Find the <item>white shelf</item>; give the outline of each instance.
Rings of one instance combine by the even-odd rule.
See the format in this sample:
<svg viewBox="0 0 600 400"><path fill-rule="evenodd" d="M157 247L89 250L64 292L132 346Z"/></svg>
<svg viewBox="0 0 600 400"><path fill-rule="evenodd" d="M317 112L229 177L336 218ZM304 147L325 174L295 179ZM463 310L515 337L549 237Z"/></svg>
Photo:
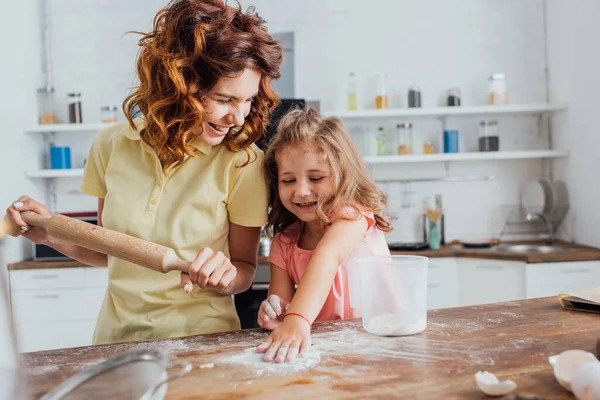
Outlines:
<svg viewBox="0 0 600 400"><path fill-rule="evenodd" d="M27 172L27 177L32 178L68 178L79 177L83 176L83 169L46 169L44 170L40 170Z"/></svg>
<svg viewBox="0 0 600 400"><path fill-rule="evenodd" d="M507 105L460 106L454 107L418 108L392 109L371 109L347 111L349 110L323 112L326 117L335 116L346 119L387 118L418 117L437 117L460 116L492 115L509 114L537 114L563 111L567 109L567 103L550 104L543 103L539 104Z"/></svg>
<svg viewBox="0 0 600 400"><path fill-rule="evenodd" d="M26 132L31 133L45 133L68 132L77 132L98 131L111 126L115 123L83 123L81 124L40 124L26 130Z"/></svg>
<svg viewBox="0 0 600 400"><path fill-rule="evenodd" d="M570 154L565 150L536 150L534 151L476 152L460 153L448 153L417 155L405 155L375 156L365 157L365 160L370 164L401 163L436 162L465 161L511 160L522 159L539 159L566 158Z"/></svg>

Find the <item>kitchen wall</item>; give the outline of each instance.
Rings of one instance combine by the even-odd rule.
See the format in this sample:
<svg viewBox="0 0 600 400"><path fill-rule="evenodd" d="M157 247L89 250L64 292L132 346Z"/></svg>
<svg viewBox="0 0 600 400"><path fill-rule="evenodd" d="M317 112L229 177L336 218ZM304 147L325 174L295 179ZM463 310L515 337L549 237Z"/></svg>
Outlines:
<svg viewBox="0 0 600 400"><path fill-rule="evenodd" d="M513 103L544 102L546 98L543 0L522 1L518 0L400 0L396 1L320 0L254 0L241 2L246 6L254 4L267 21L271 32L295 31L295 80L297 97L321 101L321 110L345 109L348 72L354 72L360 80L359 105L364 108L372 107L375 74L387 72L391 107L406 107L405 92L409 84L419 84L423 92L423 107L437 106L446 88L461 87L464 105L484 104L487 96L487 78L493 72L504 72L508 77L509 102ZM149 30L154 13L167 2L160 0L100 0L93 3L51 0L53 22L53 66L60 118L66 118L66 92L82 91L84 122L99 121L101 105L120 104L134 83L134 65L138 36L124 33L131 30ZM423 198L443 193L449 238L470 238L496 236L501 232L504 206L518 204L519 188L526 180L539 177L543 168L541 161L502 161L500 162L456 163L433 165L378 165L372 169L376 179L402 179L444 175L464 177L493 176L491 181L460 182L394 183L380 185L390 195L390 210L396 214L398 228L389 240L415 240L420 229L416 222ZM500 120L502 150L548 148L547 137L538 132L537 119L528 117ZM59 181L58 211L95 208L95 200L77 194L77 179ZM56 142L73 146L74 167L82 166L93 133L59 134ZM41 150L27 154L14 170L16 186L30 193L40 192L22 175L26 169L41 167ZM475 150L478 119L451 119L447 124L460 130L462 150ZM418 144L430 138L440 149L442 123L434 120L414 121ZM14 84L15 91L29 100L20 108L27 109L27 121L33 123L33 80ZM31 54L26 65L15 64L15 72L25 67L33 69L32 76L38 76L38 63L28 63L38 55L38 43L26 47ZM383 124L389 132L397 121L368 121L373 128ZM15 126L14 135L21 140L32 140Z"/></svg>
<svg viewBox="0 0 600 400"><path fill-rule="evenodd" d="M599 177L600 165L600 136L598 126L598 112L600 101L597 96L600 91L600 80L598 76L600 69L600 57L598 39L600 35L600 3L592 0L577 0L566 3L559 0L549 0L547 5L549 74L550 80L549 93L552 101L569 101L569 112L553 119L554 142L560 147L570 149L571 155L567 160L556 163L554 170L555 176L566 180L570 195L571 211L569 218L569 224L572 228L574 238L577 242L594 246L600 246L600 236L597 231L600 224L600 209L597 204L600 193Z"/></svg>

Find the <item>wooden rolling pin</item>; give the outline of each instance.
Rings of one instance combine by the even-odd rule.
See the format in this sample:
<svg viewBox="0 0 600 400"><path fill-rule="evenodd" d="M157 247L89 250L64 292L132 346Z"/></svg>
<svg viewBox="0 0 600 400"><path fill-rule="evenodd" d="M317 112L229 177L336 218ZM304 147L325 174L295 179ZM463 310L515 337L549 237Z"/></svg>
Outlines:
<svg viewBox="0 0 600 400"><path fill-rule="evenodd" d="M59 214L49 217L44 217L30 211L21 212L22 218L27 224L45 229L50 236L94 251L115 257L156 271L165 273L175 270L188 273L190 263L179 258L173 249L141 239L117 232L95 225Z"/></svg>

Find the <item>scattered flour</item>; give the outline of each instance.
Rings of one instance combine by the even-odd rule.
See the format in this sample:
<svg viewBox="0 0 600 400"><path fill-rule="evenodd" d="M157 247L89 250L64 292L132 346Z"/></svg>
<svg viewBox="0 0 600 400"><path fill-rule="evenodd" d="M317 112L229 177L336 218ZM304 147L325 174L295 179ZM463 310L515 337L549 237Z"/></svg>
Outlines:
<svg viewBox="0 0 600 400"><path fill-rule="evenodd" d="M295 372L304 370L312 367L319 363L321 359L320 354L318 351L311 350L302 358L297 357L295 361L282 363L268 362L264 361L264 354L258 353L257 354L256 347L246 349L239 354L216 360L221 362L233 364L239 364L251 367L258 375L262 375L265 372Z"/></svg>
<svg viewBox="0 0 600 400"><path fill-rule="evenodd" d="M423 331L427 325L427 318L420 318L412 312L411 315L401 314L386 314L373 317L369 319L365 327L367 332L381 336L400 336L416 334Z"/></svg>
<svg viewBox="0 0 600 400"><path fill-rule="evenodd" d="M214 363L209 363L205 364L199 365L199 368L202 369L209 369L214 367Z"/></svg>

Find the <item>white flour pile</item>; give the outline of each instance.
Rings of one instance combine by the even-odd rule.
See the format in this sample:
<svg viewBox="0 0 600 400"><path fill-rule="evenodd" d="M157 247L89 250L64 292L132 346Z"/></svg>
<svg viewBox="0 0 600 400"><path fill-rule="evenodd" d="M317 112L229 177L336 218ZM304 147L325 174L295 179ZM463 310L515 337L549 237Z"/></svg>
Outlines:
<svg viewBox="0 0 600 400"><path fill-rule="evenodd" d="M264 354L257 353L255 347L246 349L242 352L233 356L218 360L225 363L237 364L248 366L261 374L265 372L292 372L301 371L310 368L319 363L321 359L318 351L311 350L302 358L297 357L295 361L282 363L268 362L264 361Z"/></svg>
<svg viewBox="0 0 600 400"><path fill-rule="evenodd" d="M406 313L401 314L386 314L373 317L368 320L364 330L371 333L382 336L399 336L416 334L422 331L426 328L427 322L426 317L419 317L413 313Z"/></svg>

